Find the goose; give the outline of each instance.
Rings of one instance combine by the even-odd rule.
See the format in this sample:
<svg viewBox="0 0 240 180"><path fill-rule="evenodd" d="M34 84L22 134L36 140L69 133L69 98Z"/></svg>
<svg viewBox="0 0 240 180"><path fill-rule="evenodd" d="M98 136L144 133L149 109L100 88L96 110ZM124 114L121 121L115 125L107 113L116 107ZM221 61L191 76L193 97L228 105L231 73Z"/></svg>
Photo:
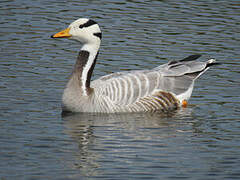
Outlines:
<svg viewBox="0 0 240 180"><path fill-rule="evenodd" d="M65 112L113 113L126 112L169 112L183 107L187 107L188 101L192 93L195 80L213 65L218 64L215 59L211 59L204 62L194 61L202 55L192 55L180 60L173 60L152 69L146 70L134 70L114 73L103 76L95 80L91 81L91 77L95 66L99 51L102 35L99 25L93 20L85 18L81 18L71 23L66 29L51 36L53 38L66 38L75 40L81 42L82 46L79 53L70 78L64 90L62 98L62 111Z"/></svg>

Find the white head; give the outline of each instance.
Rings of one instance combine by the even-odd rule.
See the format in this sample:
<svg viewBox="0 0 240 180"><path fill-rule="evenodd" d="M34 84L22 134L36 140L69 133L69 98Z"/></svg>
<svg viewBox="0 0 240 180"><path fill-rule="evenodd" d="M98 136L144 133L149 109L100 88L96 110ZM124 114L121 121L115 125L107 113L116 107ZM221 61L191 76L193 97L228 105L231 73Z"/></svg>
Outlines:
<svg viewBox="0 0 240 180"><path fill-rule="evenodd" d="M81 18L71 23L68 28L60 32L53 35L52 38L67 38L76 40L81 42L84 44L96 44L100 43L101 39L101 31L98 25L95 21L89 19L83 18Z"/></svg>

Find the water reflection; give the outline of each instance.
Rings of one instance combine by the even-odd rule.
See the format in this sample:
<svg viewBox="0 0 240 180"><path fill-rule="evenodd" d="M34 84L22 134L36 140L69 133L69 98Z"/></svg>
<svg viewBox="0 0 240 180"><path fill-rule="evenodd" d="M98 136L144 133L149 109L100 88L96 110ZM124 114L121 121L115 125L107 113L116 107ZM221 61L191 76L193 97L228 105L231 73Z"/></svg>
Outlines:
<svg viewBox="0 0 240 180"><path fill-rule="evenodd" d="M176 120L186 119L186 117L191 117L192 113L192 107L188 108L184 108L177 111L166 113L117 113L113 114L95 113L81 113L69 114L65 116L62 117L66 125L67 123L69 128L71 123L74 130L75 128L79 129L79 127L93 126L97 125L99 126L103 126L107 124L121 124L121 128L132 129L134 126L134 129L145 128L158 128L160 127L169 125L170 121L169 120L171 119Z"/></svg>
<svg viewBox="0 0 240 180"><path fill-rule="evenodd" d="M140 149L144 149L146 144L153 147L162 147L167 146L165 142L155 143L159 140L178 136L179 134L183 132L182 127L193 120L191 107L168 114L130 114L126 113L118 114L105 114L83 113L69 115L62 118L65 126L65 132L77 143L77 151L74 155L75 160L72 168L76 169L80 169L85 176L97 176L100 172L96 169L103 168L105 163L119 164L123 158L124 160L123 164L128 160L130 164L138 161L137 152ZM113 154L110 156L115 156L117 152L118 157L112 158L108 158L109 154ZM120 160L119 156L122 156Z"/></svg>
<svg viewBox="0 0 240 180"><path fill-rule="evenodd" d="M24 1L5 0L0 2L1 25L0 34L0 113L1 118L0 141L0 179L88 179L79 177L83 174L90 177L98 176L104 179L167 179L172 178L193 179L239 179L240 145L239 147L240 129L239 112L240 107L239 84L239 2L235 0L224 1L149 1L145 0L139 1L129 0L122 2L112 0L96 1L49 1L45 0L37 1L30 0ZM100 25L103 32L103 39L99 57L94 73L94 78L116 71L139 69L150 69L169 60L177 60L190 54L203 53L202 60L213 57L223 64L210 70L196 82L195 89L190 103L197 105L172 115L163 116L148 114L131 114L103 115L81 114L64 117L60 122L59 115L62 92L79 50L79 44L66 40L53 41L48 36L64 28L71 22L79 17L88 17L97 21Z"/></svg>

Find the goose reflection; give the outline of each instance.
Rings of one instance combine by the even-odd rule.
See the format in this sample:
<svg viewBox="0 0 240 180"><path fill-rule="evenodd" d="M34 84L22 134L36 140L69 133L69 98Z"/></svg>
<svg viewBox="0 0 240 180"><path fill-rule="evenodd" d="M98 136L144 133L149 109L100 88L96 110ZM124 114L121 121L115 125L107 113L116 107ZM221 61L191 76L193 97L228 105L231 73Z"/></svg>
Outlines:
<svg viewBox="0 0 240 180"><path fill-rule="evenodd" d="M188 118L191 118L191 107L180 111L177 111L170 114L136 114L99 114L87 113L73 114L62 117L65 127L65 132L76 142L78 150L74 156L75 161L73 167L80 169L87 176L94 176L101 172L97 169L102 168L108 164L118 164L120 160L124 160L123 164L129 161L136 161L128 156L132 156L133 158L137 158L137 155L134 149L145 148L146 143L150 145L156 143L155 140L163 139L172 136L176 136L179 125ZM123 158L113 158L116 156L123 156ZM160 142L159 146L164 145Z"/></svg>

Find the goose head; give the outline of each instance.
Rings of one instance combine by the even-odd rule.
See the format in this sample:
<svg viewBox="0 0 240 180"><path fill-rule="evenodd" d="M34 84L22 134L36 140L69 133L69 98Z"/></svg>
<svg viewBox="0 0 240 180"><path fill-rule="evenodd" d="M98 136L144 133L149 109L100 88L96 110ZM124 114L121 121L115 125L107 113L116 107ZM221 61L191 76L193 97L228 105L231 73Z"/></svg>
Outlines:
<svg viewBox="0 0 240 180"><path fill-rule="evenodd" d="M85 18L81 18L73 22L65 29L51 36L53 38L67 38L79 41L84 44L96 44L100 43L100 42L102 35L99 25L94 21L90 19Z"/></svg>

